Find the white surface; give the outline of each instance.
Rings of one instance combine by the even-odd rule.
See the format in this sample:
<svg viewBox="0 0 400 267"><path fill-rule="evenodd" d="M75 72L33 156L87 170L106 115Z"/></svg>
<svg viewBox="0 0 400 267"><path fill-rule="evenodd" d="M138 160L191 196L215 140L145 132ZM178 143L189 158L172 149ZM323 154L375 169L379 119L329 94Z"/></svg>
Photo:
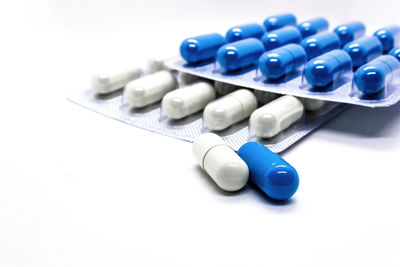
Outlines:
<svg viewBox="0 0 400 267"><path fill-rule="evenodd" d="M0 4L2 96L0 102L1 129L0 150L0 267L107 266L344 266L400 266L400 227L399 208L400 105L385 109L353 108L284 153L283 157L295 166L300 176L300 188L294 199L282 206L269 201L251 185L237 194L224 194L193 162L190 144L141 130L101 116L66 101L65 96L69 90L89 86L92 71L110 63L145 62L146 55L161 41L171 50L186 36L213 31L223 32L231 26L252 21L261 22L266 16L288 10L296 13L301 20L319 15L327 17L334 25L350 20L363 20L370 32L382 25L398 22L399 1L281 1L277 3L255 1L130 1L37 1L4 1Z"/></svg>

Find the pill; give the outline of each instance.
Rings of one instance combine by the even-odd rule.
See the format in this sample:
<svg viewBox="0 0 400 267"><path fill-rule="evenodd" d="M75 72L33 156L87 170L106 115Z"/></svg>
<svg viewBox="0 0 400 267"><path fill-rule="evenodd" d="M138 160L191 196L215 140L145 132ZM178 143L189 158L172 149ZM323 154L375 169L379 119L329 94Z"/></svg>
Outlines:
<svg viewBox="0 0 400 267"><path fill-rule="evenodd" d="M166 64L167 61L171 60L176 57L174 54L162 54L160 55L155 55L147 58L147 67L148 73L152 73L163 70L167 69Z"/></svg>
<svg viewBox="0 0 400 267"><path fill-rule="evenodd" d="M298 25L298 28L301 33L303 38L316 34L323 31L327 30L329 26L329 24L327 20L323 18L316 18L314 19L313 19L306 21L303 22Z"/></svg>
<svg viewBox="0 0 400 267"><path fill-rule="evenodd" d="M353 67L358 67L365 64L375 58L381 55L383 51L381 42L377 38L373 36L366 36L358 39L354 41L350 42L343 47L343 50L349 54L351 58L353 63Z"/></svg>
<svg viewBox="0 0 400 267"><path fill-rule="evenodd" d="M361 37L365 34L365 26L363 23L356 21L352 22L340 25L334 29L334 31L338 36L341 42L341 47L342 47L348 43L353 41Z"/></svg>
<svg viewBox="0 0 400 267"><path fill-rule="evenodd" d="M269 138L274 136L281 132L290 126L301 118L303 114L304 110L303 104L297 98L292 96L286 95L287 96L282 96L263 106L255 110L250 117L250 129L256 136L264 138Z"/></svg>
<svg viewBox="0 0 400 267"><path fill-rule="evenodd" d="M389 52L390 53L388 54L393 56L400 61L400 47L398 48L394 48Z"/></svg>
<svg viewBox="0 0 400 267"><path fill-rule="evenodd" d="M289 44L282 47L269 51L265 52L259 59L258 64L261 72L266 78L271 79L277 79L282 77L294 71L305 64L307 57L306 53L303 47L297 44Z"/></svg>
<svg viewBox="0 0 400 267"><path fill-rule="evenodd" d="M230 93L238 89L239 87L233 84L231 84L219 81L215 81L214 83L214 87L219 94L221 95L225 95Z"/></svg>
<svg viewBox="0 0 400 267"><path fill-rule="evenodd" d="M266 104L279 97L281 95L274 93L270 92L261 90L254 90L254 94L259 102L263 104Z"/></svg>
<svg viewBox="0 0 400 267"><path fill-rule="evenodd" d="M217 53L217 61L225 70L230 71L238 70L238 69L250 66L257 63L259 56L265 51L262 43L260 40L253 38L246 39L231 43L225 45L220 48Z"/></svg>
<svg viewBox="0 0 400 267"><path fill-rule="evenodd" d="M207 82L200 81L180 88L176 90L172 91L168 93L163 97L161 105L162 113L166 116L171 119L180 119L197 112L203 109L207 104L215 99L215 91L213 87Z"/></svg>
<svg viewBox="0 0 400 267"><path fill-rule="evenodd" d="M221 35L217 33L210 34L202 35L186 39L183 41L180 47L180 53L182 57L189 63L197 63L204 60L209 60L214 59L219 48L223 45L227 43L225 38Z"/></svg>
<svg viewBox="0 0 400 267"><path fill-rule="evenodd" d="M324 32L309 37L303 40L301 43L307 54L308 60L309 60L325 53L331 50L338 49L340 48L340 40L338 36L334 33L332 32Z"/></svg>
<svg viewBox="0 0 400 267"><path fill-rule="evenodd" d="M323 100L318 99L304 98L299 98L299 99L303 104L305 110L310 111L316 111L321 109L327 102Z"/></svg>
<svg viewBox="0 0 400 267"><path fill-rule="evenodd" d="M381 42L382 44L384 54L385 53L389 52L393 47L398 46L400 45L400 26L394 25L390 25L378 30L374 34L374 36L378 38Z"/></svg>
<svg viewBox="0 0 400 267"><path fill-rule="evenodd" d="M291 26L287 26L287 27L282 28L269 32L265 33L261 38L261 40L264 46L266 51L283 46L284 45L291 43L299 43L302 39L302 37L299 31L296 27Z"/></svg>
<svg viewBox="0 0 400 267"><path fill-rule="evenodd" d="M211 133L207 133L200 135L194 142L192 151L196 162L213 180L220 188L226 191L236 191L242 189L246 184L248 180L249 172L247 165L237 154L232 147L225 143L218 135Z"/></svg>
<svg viewBox="0 0 400 267"><path fill-rule="evenodd" d="M390 55L383 55L362 66L355 72L354 79L355 84L357 87L363 94L368 95L374 94L380 92L384 88L386 84L388 79L392 73L396 71L398 72L400 68L400 64L398 60L394 57Z"/></svg>
<svg viewBox="0 0 400 267"><path fill-rule="evenodd" d="M299 186L299 177L297 172L294 167L293 167L278 155L274 153L260 143L254 142L248 142L241 146L237 154L245 161L248 166L250 180L268 196L272 199L281 201L291 198L296 192Z"/></svg>
<svg viewBox="0 0 400 267"><path fill-rule="evenodd" d="M180 83L184 85L189 84L201 79L201 77L187 73L183 72L178 72L178 75Z"/></svg>
<svg viewBox="0 0 400 267"><path fill-rule="evenodd" d="M338 49L326 53L320 56L313 59L306 64L304 72L307 82L312 86L317 87L321 87L326 86L331 83L335 80L340 79L345 74L352 71L352 64L351 57L345 51Z"/></svg>
<svg viewBox="0 0 400 267"><path fill-rule="evenodd" d="M275 16L271 16L265 19L264 22L264 26L266 30L266 31L270 31L278 29L283 27L292 25L295 26L297 22L297 21L296 17L292 14L288 13L284 14L280 14Z"/></svg>
<svg viewBox="0 0 400 267"><path fill-rule="evenodd" d="M261 25L254 23L250 23L252 24L248 24L234 27L228 30L226 34L226 40L229 42L233 42L252 37L255 38L259 38L263 35L265 31L263 27Z"/></svg>
<svg viewBox="0 0 400 267"><path fill-rule="evenodd" d="M141 67L134 67L132 68L121 71L115 71L107 73L98 73L93 75L91 80L92 88L95 92L101 94L105 94L110 93L123 88L127 83L140 77L142 73Z"/></svg>
<svg viewBox="0 0 400 267"><path fill-rule="evenodd" d="M204 124L211 130L219 131L227 128L232 125L245 119L249 117L253 111L257 108L257 100L254 94L250 91L246 89L239 89L215 101L210 103L206 106L204 110L203 115Z"/></svg>
<svg viewBox="0 0 400 267"><path fill-rule="evenodd" d="M134 108L139 108L144 107L150 104L160 101L165 94L177 87L177 82L175 76L168 71L164 70L140 78L130 82L126 86L124 92L124 96L130 106Z"/></svg>

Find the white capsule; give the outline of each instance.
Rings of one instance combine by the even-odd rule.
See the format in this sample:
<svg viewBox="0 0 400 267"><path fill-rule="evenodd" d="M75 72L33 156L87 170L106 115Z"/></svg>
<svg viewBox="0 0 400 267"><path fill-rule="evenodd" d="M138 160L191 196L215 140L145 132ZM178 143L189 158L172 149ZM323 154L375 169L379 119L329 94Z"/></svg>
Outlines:
<svg viewBox="0 0 400 267"><path fill-rule="evenodd" d="M248 168L246 164L229 145L224 142L218 135L211 133L207 133L200 136L194 141L193 148L193 154L196 162L214 181L220 188L226 191L235 191L239 190L245 186L247 182L249 174Z"/></svg>
<svg viewBox="0 0 400 267"><path fill-rule="evenodd" d="M101 94L105 94L113 92L124 87L127 83L140 77L142 73L141 67L134 67L129 69L121 71L116 72L104 73L98 73L93 75L91 80L92 88L95 92Z"/></svg>
<svg viewBox="0 0 400 267"><path fill-rule="evenodd" d="M254 90L254 93L258 101L263 104L266 104L279 97L280 95L278 94L265 91L259 90Z"/></svg>
<svg viewBox="0 0 400 267"><path fill-rule="evenodd" d="M127 84L124 91L124 96L131 107L137 108L144 107L150 104L160 101L163 97L166 94L177 87L177 82L175 76L168 71L164 70L143 77L133 81Z"/></svg>
<svg viewBox="0 0 400 267"><path fill-rule="evenodd" d="M259 137L268 138L272 137L284 130L297 121L301 118L304 112L304 108L302 102L295 97L286 95L288 96L283 96L269 103L254 111L250 118L250 128L255 135Z"/></svg>
<svg viewBox="0 0 400 267"><path fill-rule="evenodd" d="M303 104L304 108L308 111L316 111L322 108L326 103L326 101L321 100L317 99L303 98L299 98L300 100Z"/></svg>
<svg viewBox="0 0 400 267"><path fill-rule="evenodd" d="M195 83L182 87L167 94L164 97L161 104L162 109L162 113L171 119L180 119L197 112L201 110L210 102L215 99L215 90L209 83L205 82L195 82Z"/></svg>
<svg viewBox="0 0 400 267"><path fill-rule="evenodd" d="M179 72L178 75L179 79L181 83L181 84L186 85L194 82L201 79L199 76L197 76L187 73L183 72Z"/></svg>
<svg viewBox="0 0 400 267"><path fill-rule="evenodd" d="M239 89L215 101L208 104L205 108L203 113L203 117L204 123L209 129L214 130L221 130L225 129L230 126L249 117L253 111L257 108L257 100L253 93L246 89Z"/></svg>
<svg viewBox="0 0 400 267"><path fill-rule="evenodd" d="M217 92L221 95L225 95L230 93L238 89L239 87L235 85L223 82L217 81L215 81L214 84L214 86Z"/></svg>
<svg viewBox="0 0 400 267"><path fill-rule="evenodd" d="M149 73L152 73L157 72L162 70L166 70L167 68L165 64L168 61L176 57L176 55L166 54L164 55L158 56L148 57L147 62L147 69Z"/></svg>

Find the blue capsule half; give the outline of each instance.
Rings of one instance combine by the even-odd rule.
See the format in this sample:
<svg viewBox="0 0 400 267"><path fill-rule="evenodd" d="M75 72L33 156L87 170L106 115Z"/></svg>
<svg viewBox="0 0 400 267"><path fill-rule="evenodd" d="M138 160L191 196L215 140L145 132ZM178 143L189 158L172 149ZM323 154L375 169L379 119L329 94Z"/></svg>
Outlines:
<svg viewBox="0 0 400 267"><path fill-rule="evenodd" d="M300 43L302 39L302 37L298 29L292 26L288 26L288 27L281 28L270 32L265 33L261 38L261 40L266 50L266 51L277 48L290 43Z"/></svg>
<svg viewBox="0 0 400 267"><path fill-rule="evenodd" d="M213 33L211 34L207 34L185 39L181 44L180 49L180 53L182 57L189 63L197 63L204 60L210 60L215 58L218 49L223 45L227 43L226 39L221 35L217 33Z"/></svg>
<svg viewBox="0 0 400 267"><path fill-rule="evenodd" d="M254 23L250 24L248 24L234 27L228 30L226 34L226 40L229 42L233 42L248 38L252 38L251 37L259 39L263 35L265 31L263 27L261 25Z"/></svg>
<svg viewBox="0 0 400 267"><path fill-rule="evenodd" d="M400 46L399 48L395 48L390 51L389 54L390 55L394 56L400 63Z"/></svg>
<svg viewBox="0 0 400 267"><path fill-rule="evenodd" d="M306 63L307 56L305 51L303 47L297 44L289 44L284 46L264 53L259 59L258 64L261 72L266 78L271 79L277 79L282 77L294 71Z"/></svg>
<svg viewBox="0 0 400 267"><path fill-rule="evenodd" d="M282 14L274 16L271 16L265 19L264 21L264 25L267 32L270 31L278 29L286 26L290 26L290 25L294 26L297 24L297 20L295 16L294 15L290 13L285 13L287 14Z"/></svg>
<svg viewBox="0 0 400 267"><path fill-rule="evenodd" d="M338 36L334 33L332 32L325 32L314 35L302 40L301 44L305 50L307 54L309 60L332 50L341 48L340 47L340 40Z"/></svg>
<svg viewBox="0 0 400 267"><path fill-rule="evenodd" d="M395 71L400 70L400 64L398 60L394 57L390 55L383 55L364 65L359 68L355 73L354 78L354 82L359 91L366 95L369 95L377 93L383 90L386 84L387 77Z"/></svg>
<svg viewBox="0 0 400 267"><path fill-rule="evenodd" d="M365 36L349 43L344 46L343 49L345 51L349 54L351 58L353 63L353 67L358 67L365 64L378 56L382 55L383 51L381 42L377 38L373 36Z"/></svg>
<svg viewBox="0 0 400 267"><path fill-rule="evenodd" d="M257 39L253 38L246 39L224 45L217 52L217 61L224 69L228 71L232 71L247 67L256 63L257 63L258 59L265 50L263 45L261 41Z"/></svg>
<svg viewBox="0 0 400 267"><path fill-rule="evenodd" d="M305 21L301 23L297 26L302 35L303 38L316 34L323 31L327 30L329 26L329 24L327 20L323 18L316 18L311 20Z"/></svg>
<svg viewBox="0 0 400 267"><path fill-rule="evenodd" d="M357 22L352 22L345 24L339 26L334 29L334 32L337 34L341 41L341 47L342 47L348 43L353 41L361 37L365 34L366 29L364 24L360 22L356 21Z"/></svg>
<svg viewBox="0 0 400 267"><path fill-rule="evenodd" d="M292 197L297 191L299 184L299 177L297 171L288 163L279 156L271 151L262 144L255 142L248 142L240 147L238 154L245 162L248 166L249 170L249 177L266 195L275 200L286 200Z"/></svg>
<svg viewBox="0 0 400 267"><path fill-rule="evenodd" d="M395 46L400 45L400 27L396 25L392 25L384 28L380 29L374 33L374 36L378 38L381 42L383 47L383 52L386 53L388 52L395 47Z"/></svg>
<svg viewBox="0 0 400 267"><path fill-rule="evenodd" d="M326 53L318 57L313 59L306 64L304 72L307 82L314 87L321 87L326 86L331 83L335 80L340 78L344 74L352 71L352 63L351 58L345 51L338 49Z"/></svg>

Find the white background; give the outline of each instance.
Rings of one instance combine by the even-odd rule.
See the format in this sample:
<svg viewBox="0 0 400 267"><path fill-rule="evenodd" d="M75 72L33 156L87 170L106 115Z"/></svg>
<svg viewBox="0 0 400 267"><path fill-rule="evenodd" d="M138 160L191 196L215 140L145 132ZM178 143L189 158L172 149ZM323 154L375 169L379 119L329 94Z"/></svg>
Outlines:
<svg viewBox="0 0 400 267"><path fill-rule="evenodd" d="M400 105L384 109L352 108L281 155L299 171L301 182L299 190L293 200L283 204L272 203L251 185L237 194L224 193L194 164L191 154L191 144L145 131L101 116L68 102L65 98L69 91L90 86L90 73L103 66L143 63L147 55L160 50L175 49L183 38L213 31L224 33L228 27L247 22L262 22L266 16L289 11L294 12L300 21L320 15L330 20L332 26L351 20L360 20L366 23L369 33L386 24L399 22L400 1L362 1L263 1L247 0L213 1L209 0L159 1L40 0L36 1L3 1L0 5L0 71L0 267L95 266L314 266L400 266L400 260L400 161Z"/></svg>

